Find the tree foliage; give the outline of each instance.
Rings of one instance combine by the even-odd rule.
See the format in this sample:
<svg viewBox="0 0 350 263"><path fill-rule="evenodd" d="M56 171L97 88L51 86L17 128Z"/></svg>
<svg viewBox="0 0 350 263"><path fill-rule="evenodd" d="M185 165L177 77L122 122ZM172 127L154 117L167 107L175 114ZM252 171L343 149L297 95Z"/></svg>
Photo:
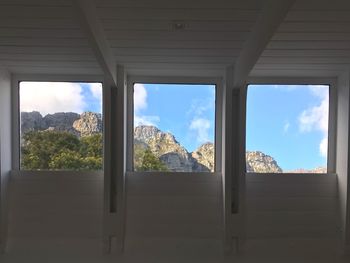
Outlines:
<svg viewBox="0 0 350 263"><path fill-rule="evenodd" d="M102 168L103 153L102 134L97 134L80 138L68 132L54 131L32 131L25 134L24 133L21 151L21 168L27 170L101 170Z"/></svg>
<svg viewBox="0 0 350 263"><path fill-rule="evenodd" d="M32 131L24 134L22 138L21 157L21 168L25 170L101 170L103 167L103 141L102 134L96 134L79 138L72 133L59 131ZM135 144L134 153L134 157L135 171L168 171L166 165L148 148L143 145Z"/></svg>
<svg viewBox="0 0 350 263"><path fill-rule="evenodd" d="M168 171L168 170L165 164L148 148L144 146L139 144L135 144L134 147L134 167L135 171Z"/></svg>

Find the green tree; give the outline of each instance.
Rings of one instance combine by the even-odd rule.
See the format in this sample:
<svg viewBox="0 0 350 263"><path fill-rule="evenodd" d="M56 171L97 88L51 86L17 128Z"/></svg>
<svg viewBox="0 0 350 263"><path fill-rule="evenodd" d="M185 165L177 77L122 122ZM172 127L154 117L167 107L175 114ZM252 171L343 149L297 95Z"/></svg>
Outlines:
<svg viewBox="0 0 350 263"><path fill-rule="evenodd" d="M103 138L102 134L96 134L79 138L71 133L58 131L33 131L24 134L21 152L22 153L21 164L22 169L33 170L57 170L61 169L66 170L101 170L103 167ZM135 143L134 154L134 159L135 171L168 171L166 165L149 149L147 145L140 143Z"/></svg>
<svg viewBox="0 0 350 263"><path fill-rule="evenodd" d="M158 157L154 155L150 149L146 148L139 147L135 147L134 150L134 167L135 171L168 171L167 167L166 166Z"/></svg>
<svg viewBox="0 0 350 263"><path fill-rule="evenodd" d="M101 133L97 134L96 134L89 136L82 137L80 140L80 153L82 156L82 163L81 165L82 169L87 170L101 170L103 167L103 137Z"/></svg>
<svg viewBox="0 0 350 263"><path fill-rule="evenodd" d="M49 131L32 131L24 134L23 139L23 144L21 150L22 155L21 162L21 168L30 170L45 169L51 169L50 164L51 160L55 157L56 158L64 152L78 152L80 145L79 139L74 135L67 132Z"/></svg>
<svg viewBox="0 0 350 263"><path fill-rule="evenodd" d="M32 131L23 136L23 142L21 152L22 153L21 164L22 169L33 170L48 170L52 169L56 170L60 169L67 170L101 170L103 167L103 153L102 134L97 134L80 138L68 132L54 131Z"/></svg>
<svg viewBox="0 0 350 263"><path fill-rule="evenodd" d="M99 133L97 134L96 134L89 136L82 137L80 140L81 145L80 146L80 152L83 156L96 157L102 157L103 153L103 140L102 135L103 134Z"/></svg>
<svg viewBox="0 0 350 263"><path fill-rule="evenodd" d="M82 169L87 170L102 170L103 168L103 160L102 156L98 157L94 157L86 156L88 157L84 157L82 161Z"/></svg>
<svg viewBox="0 0 350 263"><path fill-rule="evenodd" d="M80 170L83 166L83 159L79 152L76 151L66 150L58 153L57 155L53 156L49 162L49 168L55 170L59 169L68 170Z"/></svg>

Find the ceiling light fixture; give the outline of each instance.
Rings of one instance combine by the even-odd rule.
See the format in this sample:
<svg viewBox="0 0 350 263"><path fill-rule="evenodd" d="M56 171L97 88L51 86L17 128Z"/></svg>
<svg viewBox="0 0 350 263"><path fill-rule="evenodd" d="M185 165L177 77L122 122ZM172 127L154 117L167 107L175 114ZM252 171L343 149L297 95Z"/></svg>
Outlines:
<svg viewBox="0 0 350 263"><path fill-rule="evenodd" d="M171 29L174 31L178 31L185 30L187 27L188 29L188 24L186 22L182 21L172 21L171 25Z"/></svg>

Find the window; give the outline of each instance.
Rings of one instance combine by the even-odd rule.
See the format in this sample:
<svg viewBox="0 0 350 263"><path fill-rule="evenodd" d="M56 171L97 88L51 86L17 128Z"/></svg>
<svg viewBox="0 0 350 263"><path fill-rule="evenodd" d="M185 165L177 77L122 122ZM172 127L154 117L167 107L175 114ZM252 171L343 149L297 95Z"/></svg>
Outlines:
<svg viewBox="0 0 350 263"><path fill-rule="evenodd" d="M247 109L246 151L246 164L247 172L258 173L327 173L328 142L329 96L330 89L328 85L248 85Z"/></svg>
<svg viewBox="0 0 350 263"><path fill-rule="evenodd" d="M19 87L20 131L20 168L23 170L101 170L103 161L102 116L102 83L54 82L20 81Z"/></svg>
<svg viewBox="0 0 350 263"><path fill-rule="evenodd" d="M137 83L133 85L134 92L133 97L133 116L134 120L133 153L133 163L134 171L138 171L195 172L213 172L215 168L215 100L216 86L212 85L188 84L153 84Z"/></svg>

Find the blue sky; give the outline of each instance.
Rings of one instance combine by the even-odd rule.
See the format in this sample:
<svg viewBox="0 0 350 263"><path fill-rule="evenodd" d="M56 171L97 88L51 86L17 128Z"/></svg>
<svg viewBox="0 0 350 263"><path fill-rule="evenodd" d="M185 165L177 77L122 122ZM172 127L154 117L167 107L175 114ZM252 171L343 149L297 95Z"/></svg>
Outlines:
<svg viewBox="0 0 350 263"><path fill-rule="evenodd" d="M288 170L300 168L311 169L320 166L327 166L328 108L328 102L329 90L328 86L290 85L250 85L248 88L247 111L247 131L246 144L247 150L258 150L275 158L279 165L284 170Z"/></svg>
<svg viewBox="0 0 350 263"><path fill-rule="evenodd" d="M215 85L187 85L165 84L135 84L134 89L134 119L135 127L142 124L156 126L163 131L172 133L181 144L190 152L198 148L202 143L214 141L215 119Z"/></svg>
<svg viewBox="0 0 350 263"><path fill-rule="evenodd" d="M248 89L247 112L247 150L254 151L261 151L273 157L285 171L301 168L308 169L327 165L328 100L329 86L313 85L250 85ZM215 106L215 87L203 85L170 85L148 84L135 84L135 125L144 124L153 125L164 131L171 132L182 145L191 152L207 141L214 142Z"/></svg>

